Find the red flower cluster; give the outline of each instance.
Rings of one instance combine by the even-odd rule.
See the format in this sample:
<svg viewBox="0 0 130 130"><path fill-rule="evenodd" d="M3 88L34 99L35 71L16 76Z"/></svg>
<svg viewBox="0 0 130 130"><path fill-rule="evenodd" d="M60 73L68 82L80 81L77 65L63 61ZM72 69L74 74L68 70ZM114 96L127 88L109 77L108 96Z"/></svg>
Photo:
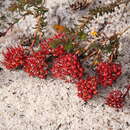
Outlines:
<svg viewBox="0 0 130 130"><path fill-rule="evenodd" d="M125 99L123 93L119 90L115 90L111 92L110 92L106 99L106 104L111 107L116 108L122 108L124 105L124 101Z"/></svg>
<svg viewBox="0 0 130 130"><path fill-rule="evenodd" d="M119 64L102 62L98 65L96 69L98 75L97 79L96 76L90 77L89 75L86 80L82 79L84 72L84 70L76 54L71 53L67 53L64 48L64 40L65 33L60 33L62 34L58 34L53 37L43 41L40 44L40 50L36 52L32 49L33 43L32 45L29 54L27 55L24 48L20 46L7 48L7 52L5 53L3 52L4 59L3 64L8 69L15 69L22 66L24 71L28 73L31 76L42 78L46 78L46 77L49 72L49 68L51 72L53 77L62 79L67 81L76 83L77 88L78 92L78 96L84 100L85 102L92 98L93 96L97 94L97 86L99 82L103 87L111 86L114 80L115 81L121 74L121 67ZM130 86L129 86L125 94L123 95L121 91L117 90L110 93L106 99L106 104L112 107L119 108L123 107L125 98L130 88ZM53 45L54 44L55 49L50 46ZM50 61L54 61L51 64ZM52 67L48 67L52 65Z"/></svg>
<svg viewBox="0 0 130 130"><path fill-rule="evenodd" d="M52 49L49 45L45 39L41 44L40 42L41 51L46 55L52 54L51 53Z"/></svg>
<svg viewBox="0 0 130 130"><path fill-rule="evenodd" d="M53 41L58 40L60 40L62 38L64 38L62 37L66 34L62 33L64 34L60 34L56 35L53 37L43 41L40 45L41 46L41 50L45 53L43 54L49 55L47 54L52 54L54 56L59 56L65 54L64 46L62 45L57 45L57 47L55 48L53 48L49 45L53 43Z"/></svg>
<svg viewBox="0 0 130 130"><path fill-rule="evenodd" d="M96 70L98 75L98 79L100 84L105 87L110 86L112 85L113 81L115 81L121 74L121 65L113 63L102 62L97 66Z"/></svg>
<svg viewBox="0 0 130 130"><path fill-rule="evenodd" d="M22 65L23 65L25 57L25 51L22 46L16 46L18 47L13 47L7 48L7 52L5 53L6 52L2 52L2 53L4 57L4 61L1 63L8 69L15 69L21 66Z"/></svg>
<svg viewBox="0 0 130 130"><path fill-rule="evenodd" d="M65 54L64 46L62 45L60 45L56 48L52 49L52 51L51 52L53 56L59 56Z"/></svg>
<svg viewBox="0 0 130 130"><path fill-rule="evenodd" d="M78 83L77 81L77 85L76 83L78 91L78 96L84 100L85 102L92 98L94 94L95 96L97 93L97 87L98 83L96 77L95 76L93 77L89 77L85 80L81 79Z"/></svg>
<svg viewBox="0 0 130 130"><path fill-rule="evenodd" d="M45 63L45 58L46 58L43 52L39 51L38 52L34 52L33 54L29 56L25 59L24 68L23 68L25 72L29 73L30 76L35 76L41 78L45 78L48 73L48 66L46 62Z"/></svg>
<svg viewBox="0 0 130 130"><path fill-rule="evenodd" d="M45 42L40 45L41 46L41 50L45 55L49 55L58 56L65 54L64 46L63 45L59 45L55 48L51 48L48 43Z"/></svg>
<svg viewBox="0 0 130 130"><path fill-rule="evenodd" d="M68 77L66 76L72 77L70 78L77 80L75 79L79 79L83 76L83 72L84 70L80 64L76 55L69 53L64 55L57 57L59 58L56 58L54 62L51 70L53 77L62 79L67 80Z"/></svg>

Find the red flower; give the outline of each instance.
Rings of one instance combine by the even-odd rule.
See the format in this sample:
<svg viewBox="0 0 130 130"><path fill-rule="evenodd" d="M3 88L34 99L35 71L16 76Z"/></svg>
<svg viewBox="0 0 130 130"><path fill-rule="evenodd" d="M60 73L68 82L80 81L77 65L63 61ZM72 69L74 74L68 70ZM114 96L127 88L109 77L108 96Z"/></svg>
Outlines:
<svg viewBox="0 0 130 130"><path fill-rule="evenodd" d="M85 102L92 98L93 96L97 94L97 86L98 84L97 79L94 75L94 77L89 77L85 80L81 79L76 85L77 85L78 92L78 96L84 100Z"/></svg>
<svg viewBox="0 0 130 130"><path fill-rule="evenodd" d="M111 86L116 79L121 75L121 65L120 64L110 63L105 62L101 62L97 67L96 69L98 76L99 83L104 87Z"/></svg>
<svg viewBox="0 0 130 130"><path fill-rule="evenodd" d="M56 48L52 49L51 53L52 53L53 56L59 56L65 54L65 51L63 45L60 45Z"/></svg>
<svg viewBox="0 0 130 130"><path fill-rule="evenodd" d="M45 63L45 58L46 58L43 52L39 51L37 52L35 52L31 55L26 58L24 65L24 71L28 73L29 73L30 77L31 76L42 78L45 78L48 73L48 66L46 62Z"/></svg>
<svg viewBox="0 0 130 130"><path fill-rule="evenodd" d="M55 35L53 37L43 41L40 43L41 49L42 52L43 50L44 54L49 55L47 54L52 54L53 56L57 56L65 54L65 51L63 45L59 45L61 44L57 45L55 46L57 47L53 48L52 49L51 44L58 44L56 43L54 42L56 41L60 42L57 40L61 40L65 34L63 33Z"/></svg>
<svg viewBox="0 0 130 130"><path fill-rule="evenodd" d="M46 55L51 54L52 48L49 46L48 41L44 40L44 42L43 40L41 44L40 42L41 51Z"/></svg>
<svg viewBox="0 0 130 130"><path fill-rule="evenodd" d="M110 92L106 99L106 104L111 107L116 108L121 108L125 105L124 104L125 99L123 93L119 90L115 90L111 92Z"/></svg>
<svg viewBox="0 0 130 130"><path fill-rule="evenodd" d="M25 51L22 46L16 46L18 47L13 47L7 48L7 52L5 53L6 52L2 52L2 53L4 57L4 61L1 63L8 69L15 69L21 66L22 65L23 65L25 57Z"/></svg>
<svg viewBox="0 0 130 130"><path fill-rule="evenodd" d="M83 72L84 70L80 64L76 55L70 53L68 54L67 54L60 56L54 60L54 63L51 70L53 77L62 79L67 80L67 78L71 78L72 80L76 80L81 78L83 76Z"/></svg>
<svg viewBox="0 0 130 130"><path fill-rule="evenodd" d="M128 85L126 86L126 90L123 94L122 91L118 90L113 90L115 91L110 92L106 98L106 100L105 104L106 104L111 107L116 108L122 108L124 105L125 101L125 97L129 94L130 86L130 85Z"/></svg>

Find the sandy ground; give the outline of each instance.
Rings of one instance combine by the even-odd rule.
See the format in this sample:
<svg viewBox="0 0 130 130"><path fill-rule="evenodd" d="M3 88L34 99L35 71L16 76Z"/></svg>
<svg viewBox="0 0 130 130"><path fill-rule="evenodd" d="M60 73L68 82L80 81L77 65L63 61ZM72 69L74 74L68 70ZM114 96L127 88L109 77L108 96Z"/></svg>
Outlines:
<svg viewBox="0 0 130 130"><path fill-rule="evenodd" d="M36 78L28 77L28 75L21 71L9 71L4 68L0 73L0 130L130 130L130 102L129 99L123 110L117 111L104 105L104 97L110 90L118 88L123 88L128 82L128 77L130 74L130 29L122 36L121 40L120 53L121 55L118 59L121 63L123 67L123 74L118 80L112 87L107 89L101 90L102 91L98 96L94 98L86 104L80 99L76 95L76 89L74 85L66 83L60 80L55 80L48 78L47 80L43 80ZM97 29L99 28L101 23L107 18L108 21L112 22L112 24L106 26L104 32L109 36L115 32L123 31L126 27L130 25L130 17L127 12L122 15L122 12L124 8L123 4L120 9L116 9L114 13L102 16L95 19L90 26L90 30ZM73 13L64 9L68 6L68 1L58 0L48 0L46 4L50 11L48 15L48 19L50 26L55 23L57 23L57 14L64 20L60 23L64 25L72 26L73 22L84 13L84 11L80 12ZM18 37L23 34L28 35L33 32L32 28L35 24L35 20L30 16L25 19L25 21L21 21L15 26L13 30L9 32L6 36L0 39L0 60L3 58L1 53L7 46L12 45L19 43ZM106 4L112 2L109 0L101 0L102 4ZM9 4L9 0L5 0L3 4L7 6ZM97 7L99 5L99 1L97 0L96 3ZM1 12L4 9L0 9ZM0 65L2 68L4 67Z"/></svg>

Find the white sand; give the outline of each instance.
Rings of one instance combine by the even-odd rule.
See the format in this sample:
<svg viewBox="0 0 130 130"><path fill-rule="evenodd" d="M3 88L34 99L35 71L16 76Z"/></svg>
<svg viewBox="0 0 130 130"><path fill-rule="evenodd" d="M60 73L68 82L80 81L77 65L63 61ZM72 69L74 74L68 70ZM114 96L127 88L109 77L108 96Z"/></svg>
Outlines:
<svg viewBox="0 0 130 130"><path fill-rule="evenodd" d="M120 52L123 56L119 57L118 60L122 63L123 69L123 73L116 83L111 88L105 89L96 97L91 100L86 104L80 99L76 95L76 89L74 85L66 83L60 80L55 80L51 79L43 80L36 78L28 77L28 75L22 71L18 72L14 71L9 71L4 68L4 70L0 72L0 130L130 130L130 102L129 100L123 109L118 112L108 106L104 105L104 101L103 97L110 91L117 88L121 88L129 82L127 76L130 75L130 30L123 35L121 39L121 43ZM121 8L116 10L115 13L108 15L107 14L94 20L90 26L91 30L99 28L99 23L101 24L104 20L104 18L108 18L108 21L112 22L112 24L106 26L104 32L109 36L114 32L123 31L130 23L130 17L126 12L120 20L122 9L123 11L124 6L122 4ZM24 33L27 35L31 32L33 32L32 28L35 24L35 20L31 17L27 17L25 22L21 21L18 25L16 25L12 32L10 32L4 37L0 39L0 53L7 45L18 44L18 36ZM68 14L71 12L64 9L67 7L67 4L63 5L62 3L66 3L67 0L47 0L47 7L54 7L50 11L48 17L50 20L50 25L57 22L57 18L54 14L54 9L57 8L56 14L62 17L65 17L64 21L60 24L67 24L76 19L84 12L78 12L74 14ZM110 3L110 0L100 0L104 3ZM0 54L0 60L2 59L2 55ZM8 0L5 1L5 3L9 1ZM98 6L98 0L96 2ZM68 25L71 26L71 24Z"/></svg>

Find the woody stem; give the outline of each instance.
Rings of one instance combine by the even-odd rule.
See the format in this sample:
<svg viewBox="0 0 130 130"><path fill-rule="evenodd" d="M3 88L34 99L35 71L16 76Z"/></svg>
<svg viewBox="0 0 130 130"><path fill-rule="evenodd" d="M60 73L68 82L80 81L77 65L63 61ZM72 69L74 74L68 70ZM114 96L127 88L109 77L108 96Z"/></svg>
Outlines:
<svg viewBox="0 0 130 130"><path fill-rule="evenodd" d="M33 51L33 47L36 41L36 39L37 33L35 31L34 35L34 39L31 44L30 49L31 50Z"/></svg>
<svg viewBox="0 0 130 130"><path fill-rule="evenodd" d="M125 97L128 93L130 89L130 84L127 88L127 89L123 96L125 99Z"/></svg>

